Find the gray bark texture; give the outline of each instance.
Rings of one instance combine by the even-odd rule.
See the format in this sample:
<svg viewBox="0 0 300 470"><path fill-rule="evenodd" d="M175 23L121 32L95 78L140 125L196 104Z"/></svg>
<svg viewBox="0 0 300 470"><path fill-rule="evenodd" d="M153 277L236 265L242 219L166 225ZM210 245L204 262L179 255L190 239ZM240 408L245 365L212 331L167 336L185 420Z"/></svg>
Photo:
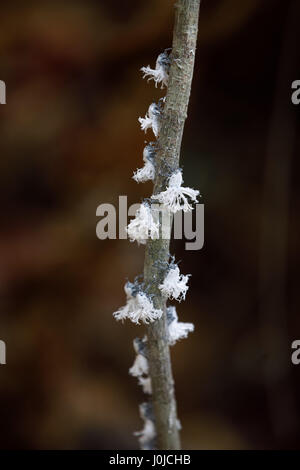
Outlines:
<svg viewBox="0 0 300 470"><path fill-rule="evenodd" d="M153 194L157 194L166 189L169 176L179 168L179 161L184 125L186 119L194 67L194 62L198 28L200 0L178 0L175 6L176 11L168 89L163 112L156 159L156 173ZM161 293L158 287L164 279L168 269L170 240L161 238L157 240L148 239L146 247L144 269L144 280L147 286L147 291L153 295L153 302L155 307L163 310L163 315L161 319L154 322L147 327L149 365L152 384L152 396L157 436L157 448L167 450L180 449L180 439L178 426L175 395L168 340L168 333L166 313L166 299Z"/></svg>

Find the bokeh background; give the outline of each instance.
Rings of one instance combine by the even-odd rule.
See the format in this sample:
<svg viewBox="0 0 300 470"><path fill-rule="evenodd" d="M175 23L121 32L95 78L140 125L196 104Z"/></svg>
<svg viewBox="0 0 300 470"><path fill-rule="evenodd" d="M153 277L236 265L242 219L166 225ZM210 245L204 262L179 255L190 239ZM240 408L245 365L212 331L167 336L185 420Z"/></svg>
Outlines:
<svg viewBox="0 0 300 470"><path fill-rule="evenodd" d="M150 194L151 183L137 185L131 178L133 170L141 166L144 137L136 120L163 93L141 79L140 66L154 63L158 53L172 44L173 0L123 0L27 1L14 0L1 4L0 77L7 84L7 104L0 107L0 183L1 207L0 264L0 337L7 343L7 365L0 367L0 447L6 449L133 449L138 446L132 432L141 428L137 405L144 400L141 390L127 372L134 359L132 340L143 331L131 324L115 323L111 313L124 303L123 283L142 272L144 249L124 240L97 240L96 235L96 207L103 203L118 204L118 195L128 195L129 205ZM291 341L300 338L299 297L299 194L297 155L299 151L299 108L291 104L291 82L299 78L299 1L287 0L202 0L197 56L189 114L186 125L181 160L187 185L201 190L205 211L205 247L199 251L184 251L184 241L177 241L172 247L184 273L192 273L188 299L177 307L181 320L195 322L195 333L171 349L179 414L183 426L182 437L184 449L234 449L299 448L300 425L300 368L291 364Z"/></svg>

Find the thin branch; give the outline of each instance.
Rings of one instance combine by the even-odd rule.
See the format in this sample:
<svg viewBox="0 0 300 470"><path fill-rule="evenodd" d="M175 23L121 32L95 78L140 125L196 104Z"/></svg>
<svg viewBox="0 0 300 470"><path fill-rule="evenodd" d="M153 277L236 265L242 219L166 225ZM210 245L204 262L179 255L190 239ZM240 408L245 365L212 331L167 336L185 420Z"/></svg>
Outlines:
<svg viewBox="0 0 300 470"><path fill-rule="evenodd" d="M156 171L153 194L157 194L166 189L169 176L178 169L181 145L185 120L187 116L187 112L192 82L199 16L200 0L179 0L176 5L176 12L170 70L168 89L161 124L156 161ZM164 310L163 316L158 320L150 324L147 329L148 345L148 356L152 388L152 395L157 437L157 449L180 449L180 444L174 387L169 350L166 311L166 300L158 287L165 277L170 256L169 251L170 240L166 239L153 240L149 239L146 246L144 270L144 280L147 286L147 291L153 295L153 301L155 308Z"/></svg>

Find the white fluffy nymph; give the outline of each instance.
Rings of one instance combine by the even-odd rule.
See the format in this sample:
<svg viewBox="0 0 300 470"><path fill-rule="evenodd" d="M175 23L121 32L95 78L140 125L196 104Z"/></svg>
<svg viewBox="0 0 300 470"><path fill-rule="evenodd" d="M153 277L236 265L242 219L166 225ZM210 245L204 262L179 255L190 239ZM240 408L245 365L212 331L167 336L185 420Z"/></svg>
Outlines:
<svg viewBox="0 0 300 470"><path fill-rule="evenodd" d="M144 375L148 374L148 370L149 370L147 358L141 354L137 354L133 365L129 370L129 374L133 376L134 377L140 377Z"/></svg>
<svg viewBox="0 0 300 470"><path fill-rule="evenodd" d="M152 387L151 378L149 377L142 377L141 375L138 379L138 382L141 387L142 385L143 392L146 394L152 394Z"/></svg>
<svg viewBox="0 0 300 470"><path fill-rule="evenodd" d="M142 67L141 70L144 73L143 78L148 77L148 81L150 80L154 80L156 88L159 83L161 83L161 89L168 85L170 60L168 55L165 51L158 56L156 62L155 69L152 69L149 65L146 67Z"/></svg>
<svg viewBox="0 0 300 470"><path fill-rule="evenodd" d="M158 319L161 318L163 312L159 309L155 309L152 302L145 293L142 292L137 294L136 299L136 308L131 312L130 319L133 323L139 324L141 322L145 324L149 324Z"/></svg>
<svg viewBox="0 0 300 470"><path fill-rule="evenodd" d="M120 309L113 313L113 317L114 316L116 320L121 321L126 320L124 319L130 318L131 313L136 307L136 300L131 283L127 282L124 287L124 289L126 296L126 305L120 308Z"/></svg>
<svg viewBox="0 0 300 470"><path fill-rule="evenodd" d="M135 218L131 221L126 229L131 242L137 241L139 245L140 244L145 244L148 238L155 239L159 238L159 222L155 222L152 214L151 207L147 204L142 203L136 213Z"/></svg>
<svg viewBox="0 0 300 470"><path fill-rule="evenodd" d="M156 103L152 103L149 107L147 114L146 112L145 118L143 118L139 117L139 121L141 126L141 129L146 132L151 127L156 138L157 136L158 138L160 127L160 114L161 116L160 108Z"/></svg>
<svg viewBox="0 0 300 470"><path fill-rule="evenodd" d="M149 403L143 403L139 406L140 416L144 422L144 426L142 430L134 433L134 435L138 436L140 445L142 450L150 450L154 448L154 443L156 435L156 431L154 422L153 417L152 408Z"/></svg>
<svg viewBox="0 0 300 470"><path fill-rule="evenodd" d="M133 376L138 378L138 382L140 386L142 386L144 393L148 394L152 394L152 388L151 379L148 375L149 371L147 356L147 338L146 336L142 339L136 338L133 342L135 353L136 351L136 357L133 366L129 370L129 374Z"/></svg>
<svg viewBox="0 0 300 470"><path fill-rule="evenodd" d="M180 274L179 267L175 264L170 266L170 268L162 284L159 285L161 292L170 299L174 299L180 301L185 299L186 293L189 287L188 287L187 283L190 275L184 275Z"/></svg>
<svg viewBox="0 0 300 470"><path fill-rule="evenodd" d="M194 331L194 326L192 323L182 322L178 322L178 317L175 306L170 306L167 310L168 327L169 337L169 344L174 345L178 341L187 337L189 333Z"/></svg>
<svg viewBox="0 0 300 470"><path fill-rule="evenodd" d="M127 298L126 305L122 307L113 314L116 320L121 320L128 319L137 324L143 323L148 324L152 322L161 317L163 312L159 309L155 309L153 304L151 300L147 295L147 294L141 291L137 293L133 291L130 283L127 283L124 288Z"/></svg>
<svg viewBox="0 0 300 470"><path fill-rule="evenodd" d="M199 195L199 191L188 187L182 187L183 180L181 171L177 170L169 179L169 183L166 190L156 195L151 195L152 199L158 200L162 204L163 204L169 209L171 213L175 213L181 210L188 212L192 210L193 208L189 201L197 202L197 196Z"/></svg>
<svg viewBox="0 0 300 470"><path fill-rule="evenodd" d="M144 149L143 154L143 160L145 164L142 168L138 169L134 172L133 178L137 183L144 182L150 180L154 180L155 174L155 168L153 162L155 151L151 145L147 145Z"/></svg>

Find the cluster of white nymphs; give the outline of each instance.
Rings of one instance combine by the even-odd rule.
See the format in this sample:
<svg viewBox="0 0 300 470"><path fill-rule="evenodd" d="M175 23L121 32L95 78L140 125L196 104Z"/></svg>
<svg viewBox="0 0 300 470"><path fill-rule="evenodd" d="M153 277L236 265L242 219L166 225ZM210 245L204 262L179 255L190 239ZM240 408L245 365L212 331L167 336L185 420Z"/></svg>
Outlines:
<svg viewBox="0 0 300 470"><path fill-rule="evenodd" d="M151 379L149 376L149 368L147 354L147 338L146 336L142 339L136 338L133 342L133 344L136 355L133 365L129 370L130 375L137 378L139 385L141 385L145 394L152 394L152 388ZM143 450L153 449L155 446L155 439L156 435L154 417L151 403L147 402L140 405L140 415L144 422L144 426L142 430L135 433L135 435L139 437L139 442ZM187 337L189 333L194 331L194 326L192 323L180 322L178 320L178 315L174 306L169 306L167 310L168 340L169 345L172 346L178 341ZM181 428L180 422L177 420L178 429Z"/></svg>
<svg viewBox="0 0 300 470"><path fill-rule="evenodd" d="M151 299L142 289L142 288L135 283L135 284L127 282L124 287L125 292L127 300L125 306L122 307L113 314L116 320L121 320L128 319L137 324L143 323L148 324L152 322L161 317L163 312L159 309L155 309Z"/></svg>
<svg viewBox="0 0 300 470"><path fill-rule="evenodd" d="M183 181L182 174L181 170L178 170L170 176L167 189L159 194L153 195L151 197L159 202L169 209L170 213L175 213L181 210L184 212L190 212L193 208L189 201L197 202L197 196L199 195L199 191L191 188L182 186Z"/></svg>
<svg viewBox="0 0 300 470"><path fill-rule="evenodd" d="M183 181L181 169L169 174L168 188L164 191L151 197L150 202L146 200L141 204L133 220L128 224L127 231L130 241L135 241L139 244L145 244L147 239L159 239L159 218L151 205L153 199L157 201L163 205L163 209L173 214L181 210L187 212L193 210L191 202L197 202L198 191L182 186ZM152 299L144 285L136 281L133 283L127 282L124 288L126 296L126 304L113 314L116 319L122 321L129 318L134 324L144 323L151 323L162 317L163 311L155 308ZM134 339L134 346L136 357L132 366L129 370L130 375L136 377L145 394L152 394L152 385L149 370L147 344L147 336L142 339ZM187 281L190 275L181 275L177 265L171 260L164 280L158 287L165 297L179 301L184 300L188 289ZM139 438L141 448L146 450L155 448L156 431L152 405L150 402L140 404L140 415L144 422L143 430L135 433ZM167 308L168 342L172 346L179 340L188 336L194 329L194 324L179 322L175 307L171 306ZM148 80L154 80L156 88L159 83L162 88L168 85L170 62L170 57L167 50L158 56L154 70L148 66L141 69ZM156 165L156 143L151 143L145 146L143 154L144 166L134 172L133 179L138 183L155 179ZM143 131L152 130L156 138L159 137L162 113L165 97L150 105L145 117L138 119ZM176 426L180 427L179 421Z"/></svg>
<svg viewBox="0 0 300 470"><path fill-rule="evenodd" d="M137 183L144 182L150 180L154 180L155 174L154 157L155 159L155 149L153 144L149 144L144 148L143 155L144 167L143 167L139 169L134 172L133 178Z"/></svg>
<svg viewBox="0 0 300 470"><path fill-rule="evenodd" d="M159 238L159 222L155 222L150 206L147 202L143 202L140 206L136 213L135 218L128 224L127 231L128 235L131 242L136 241L140 244L145 244L148 238L155 239Z"/></svg>
<svg viewBox="0 0 300 470"><path fill-rule="evenodd" d="M152 392L151 378L148 376L149 370L147 355L147 338L146 336L142 339L136 338L133 343L136 356L133 366L129 370L130 374L138 379L138 383L142 386L144 393L151 394ZM135 433L135 435L139 436L139 441L142 449L154 449L154 440L156 435L155 428L154 419L152 411L152 407L150 403L143 403L140 407L140 414L144 422L144 426L142 430Z"/></svg>
<svg viewBox="0 0 300 470"><path fill-rule="evenodd" d="M150 66L142 67L141 70L144 74L143 78L149 77L147 81L154 80L156 88L159 83L161 83L161 88L168 85L169 74L170 60L168 50L166 50L159 55L156 61L155 69L150 68Z"/></svg>
<svg viewBox="0 0 300 470"><path fill-rule="evenodd" d="M135 282L134 284L127 282L125 286L125 291L127 300L126 305L122 307L114 313L115 319L120 320L129 319L133 322L138 324L142 322L147 324L161 318L163 311L155 308L149 295L143 291L142 286ZM138 244L145 244L147 239L155 239L159 238L159 230L160 226L158 218L155 220L150 204L145 200L140 206L136 213L135 218L128 224L127 231L130 241L137 241ZM146 345L147 341L146 336L142 340L138 339L134 339L134 347L136 354L136 358L132 366L129 370L130 374L138 379L138 383L146 394L152 394L152 385L149 370ZM151 403L143 403L140 407L140 415L144 422L144 426L142 430L135 433L139 438L140 445L142 449L153 449L155 446L155 440L156 434L154 420ZM144 166L133 173L133 179L138 183L155 179L155 160L156 144L150 143L144 148L143 155ZM151 128L156 138L159 134L160 128L162 105L165 100L161 100L157 103L152 103L147 111L145 118L139 118L141 128L144 132ZM148 67L143 68L144 75L155 81L155 84L162 83L162 87L167 86L169 61L167 53L165 52L158 57L156 64L156 68L153 70ZM157 217L157 212L154 213Z"/></svg>

